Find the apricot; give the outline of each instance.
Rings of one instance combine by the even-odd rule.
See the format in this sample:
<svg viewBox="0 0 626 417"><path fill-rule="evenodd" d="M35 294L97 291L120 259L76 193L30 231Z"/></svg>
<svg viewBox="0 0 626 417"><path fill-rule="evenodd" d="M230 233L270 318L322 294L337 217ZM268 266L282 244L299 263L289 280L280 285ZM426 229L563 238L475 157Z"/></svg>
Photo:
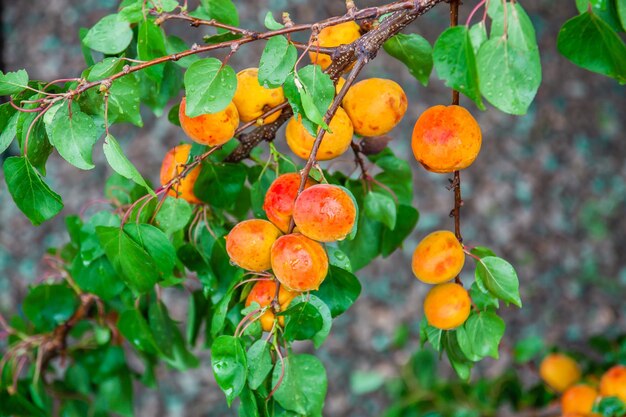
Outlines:
<svg viewBox="0 0 626 417"><path fill-rule="evenodd" d="M621 401L626 402L626 366L620 365L616 365L608 370L601 378L600 385L600 394L607 397L611 396L618 397Z"/></svg>
<svg viewBox="0 0 626 417"><path fill-rule="evenodd" d="M412 263L412 269L415 276L421 281L428 284L438 284L446 282L457 276L461 271L465 262L465 256L462 246L453 233L449 231L436 231L428 235L419 242L413 254Z"/></svg>
<svg viewBox="0 0 626 417"><path fill-rule="evenodd" d="M328 160L333 159L339 156L349 149L352 141L353 133L353 128L351 120L343 109L340 106L329 125L331 131L325 133L316 156L318 160ZM289 147L295 155L303 159L308 159L316 138L308 132L301 122L301 117L292 117L286 128L286 140Z"/></svg>
<svg viewBox="0 0 626 417"><path fill-rule="evenodd" d="M204 114L193 118L186 115L186 98L183 97L179 109L179 120L184 131L192 140L203 145L214 146L219 146L229 141L233 136L239 124L239 115L236 106L231 102L224 110L211 114Z"/></svg>
<svg viewBox="0 0 626 417"><path fill-rule="evenodd" d="M160 181L162 185L167 184L184 170L190 154L191 145L187 144L183 144L175 147L168 151L163 160L160 172ZM199 204L203 202L194 195L194 185L200 173L200 166L197 166L188 172L186 176L173 185L168 192L168 194L177 198L181 198L193 204Z"/></svg>
<svg viewBox="0 0 626 417"><path fill-rule="evenodd" d="M238 111L241 121L246 122L259 119L262 114L275 107L283 103L285 99L282 87L271 89L265 88L258 83L258 68L248 68L237 73L237 88L234 96L233 101ZM263 119L261 124L267 124L276 120L281 115L282 109L270 115Z"/></svg>
<svg viewBox="0 0 626 417"><path fill-rule="evenodd" d="M284 233L288 232L295 202L300 184L301 178L298 173L287 173L276 178L269 188L265 196L263 207L269 220ZM306 189L316 184L312 179L308 178L305 184Z"/></svg>
<svg viewBox="0 0 626 417"><path fill-rule="evenodd" d="M427 294L424 301L424 313L429 324L434 327L444 330L448 330L453 329L463 324L469 318L471 302L468 292L460 285L455 283L446 283L434 286Z"/></svg>
<svg viewBox="0 0 626 417"><path fill-rule="evenodd" d="M268 307L264 313L259 319L262 327L263 331L268 332L272 329L275 317L274 311L271 305L276 293L276 289L277 283L273 280L264 280L256 283L251 290L246 300L245 307L250 306L253 302L257 302L261 308ZM281 285L279 289L278 300L281 311L286 310L293 299L297 294L287 289ZM279 316L279 325L284 327L284 317Z"/></svg>
<svg viewBox="0 0 626 417"><path fill-rule="evenodd" d="M391 80L376 78L362 80L350 87L342 103L344 109L352 121L356 133L363 136L376 136L383 135L391 131L402 119L407 109L408 103L407 98L401 86Z"/></svg>
<svg viewBox="0 0 626 417"><path fill-rule="evenodd" d="M563 394L561 399L562 411L564 414L573 413L577 413L585 415L591 413L595 401L598 397L598 393L597 390L590 386L582 384L575 385L567 389Z"/></svg>
<svg viewBox="0 0 626 417"><path fill-rule="evenodd" d="M480 127L474 118L465 108L454 105L448 106L438 105L428 109L420 116L415 124L412 136L412 148L415 157L427 170L438 173L447 173L467 168L473 163L480 151L482 139Z"/></svg>
<svg viewBox="0 0 626 417"><path fill-rule="evenodd" d="M573 385L581 379L581 372L577 363L570 357L564 354L554 353L546 356L540 364L540 375L544 382L556 391L561 392Z"/></svg>
<svg viewBox="0 0 626 417"><path fill-rule="evenodd" d="M271 247L281 234L280 230L270 222L262 219L253 219L240 222L234 227L226 237L226 250L232 262L242 268L251 271L262 271L270 269L271 265L270 259Z"/></svg>
<svg viewBox="0 0 626 417"><path fill-rule="evenodd" d="M360 26L353 21L351 21L331 26L326 27L319 32L317 38L318 41L313 43L309 55L312 63L320 65L322 69L326 69L331 64L332 60L328 54L319 53L315 51L316 47L335 47L344 44L349 44L360 38Z"/></svg>
<svg viewBox="0 0 626 417"><path fill-rule="evenodd" d="M317 290L327 275L328 269L328 258L326 252L321 244L298 233L281 236L276 240L271 249L271 263L273 271L277 279L288 289L301 292L315 290Z"/></svg>
<svg viewBox="0 0 626 417"><path fill-rule="evenodd" d="M352 231L356 218L356 206L351 196L339 186L326 184L319 184L310 187L302 192L295 201L293 212L293 218L299 232L308 238L323 242L329 242L343 239Z"/></svg>

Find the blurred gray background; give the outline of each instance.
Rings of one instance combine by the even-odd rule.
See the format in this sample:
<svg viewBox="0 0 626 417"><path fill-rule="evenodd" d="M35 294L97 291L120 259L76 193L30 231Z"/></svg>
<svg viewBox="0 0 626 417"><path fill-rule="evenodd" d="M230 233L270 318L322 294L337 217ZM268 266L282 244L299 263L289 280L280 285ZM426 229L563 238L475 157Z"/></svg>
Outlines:
<svg viewBox="0 0 626 417"><path fill-rule="evenodd" d="M624 331L626 307L626 140L625 136L626 90L615 82L577 68L556 52L556 37L560 26L577 12L573 1L528 0L521 2L531 16L537 32L543 67L543 81L529 114L516 118L490 107L482 113L469 100L461 98L483 128L483 150L473 166L462 173L463 189L462 229L467 245L487 245L516 266L520 279L524 309L504 308L503 312L507 325L500 361L485 360L474 373L492 376L511 366L509 350L516 340L529 335L541 335L550 345L576 346L589 335ZM326 416L375 416L390 402L382 389L361 396L362 382L373 383L393 376L419 345L418 328L423 297L428 288L411 275L410 256L419 239L436 228L453 228L448 215L454 201L445 176L427 173L411 158L415 179L415 205L422 214L417 228L402 249L358 273L364 293L350 311L338 319L325 346L317 352L330 374ZM3 71L26 68L32 77L46 80L78 76L84 66L77 33L79 27L89 27L116 8L116 0L24 0L3 2ZM63 218L80 210L86 203L101 197L103 179L110 173L99 146L95 149L96 169L85 172L73 168L54 154L48 164L48 182L63 195L66 207L61 215L36 229L11 202L2 177L0 183L0 312L6 316L16 312L29 284L35 281L42 270L40 259L47 247L67 241ZM190 373L176 373L161 368L160 390L136 394L137 416L232 416L213 380L206 354L201 368ZM401 125L394 130L392 148L401 155L410 156L410 133L416 118L429 106L450 102L450 93L434 73L427 89L418 84L403 66L381 52L360 77L389 77L401 83L409 98L410 107ZM122 141L128 156L155 183L163 154L183 138L183 133L164 118L156 119L146 110L145 128L115 127L113 133ZM343 1L236 0L244 27L261 29L265 11L289 11L294 22L307 22L344 13ZM432 44L448 24L447 5L441 4L406 30L424 35ZM231 62L237 71L253 65L260 55L262 45L244 47ZM199 43L205 30L169 22L165 30ZM180 321L186 318L186 300L172 292L167 294L173 316ZM409 330L408 344L395 346L396 335ZM476 2L471 0L461 7L461 23ZM374 3L356 0L361 8ZM441 372L450 372L444 361ZM472 281L469 267L465 279ZM529 384L536 376L527 374ZM351 156L343 158L350 165Z"/></svg>

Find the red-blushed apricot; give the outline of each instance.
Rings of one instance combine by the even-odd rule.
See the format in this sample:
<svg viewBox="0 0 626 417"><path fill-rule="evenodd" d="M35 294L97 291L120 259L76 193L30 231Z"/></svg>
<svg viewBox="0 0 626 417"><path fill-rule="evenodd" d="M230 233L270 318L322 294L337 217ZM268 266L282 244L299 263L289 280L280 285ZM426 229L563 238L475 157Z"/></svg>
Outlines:
<svg viewBox="0 0 626 417"><path fill-rule="evenodd" d="M540 375L544 382L553 389L558 392L562 392L579 381L581 378L581 371L577 363L570 357L566 355L558 353L554 353L546 356L542 361L540 365Z"/></svg>
<svg viewBox="0 0 626 417"><path fill-rule="evenodd" d="M445 330L453 329L463 324L468 318L470 313L471 301L468 293L461 285L454 283L447 283L434 286L427 294L424 301L424 313L429 324L434 327Z"/></svg>
<svg viewBox="0 0 626 417"><path fill-rule="evenodd" d="M612 396L618 397L622 401L626 403L626 366L620 365L616 365L611 368L601 377L600 386L600 394L607 397Z"/></svg>
<svg viewBox="0 0 626 417"><path fill-rule="evenodd" d="M200 144L211 146L218 146L224 144L232 138L239 124L239 116L236 106L231 102L224 110L211 114L205 114L192 118L186 115L186 98L183 97L179 109L179 120L184 131L191 139Z"/></svg>
<svg viewBox="0 0 626 417"><path fill-rule="evenodd" d="M419 242L413 254L412 263L412 269L415 276L421 281L428 284L438 284L446 282L457 276L461 271L465 262L465 256L462 246L453 233L449 231L436 231L428 235Z"/></svg>
<svg viewBox="0 0 626 417"><path fill-rule="evenodd" d="M233 101L238 111L241 121L246 122L259 119L264 113L277 106L283 103L285 99L282 87L271 89L265 88L258 83L258 68L248 68L237 73L237 88L234 96ZM282 109L266 117L261 124L267 124L276 120L281 115Z"/></svg>
<svg viewBox="0 0 626 417"><path fill-rule="evenodd" d="M191 148L190 144L185 144L174 147L166 154L163 160L160 172L160 181L163 186L168 183L178 175L182 173L188 160ZM200 172L200 166L196 166L183 178L173 185L168 192L169 195L183 199L193 204L199 204L203 202L198 199L194 193L194 186Z"/></svg>
<svg viewBox="0 0 626 417"><path fill-rule="evenodd" d="M328 258L326 252L321 244L298 233L284 235L277 239L271 249L271 261L272 269L277 279L288 289L301 292L315 290L317 290L327 275L328 269Z"/></svg>
<svg viewBox="0 0 626 417"><path fill-rule="evenodd" d="M226 250L232 262L244 269L252 271L262 271L270 269L271 265L270 258L272 244L281 236L280 230L269 221L258 219L249 219L236 224L226 237Z"/></svg>
<svg viewBox="0 0 626 417"><path fill-rule="evenodd" d="M250 306L253 302L257 302L261 308L269 307L259 319L262 327L263 331L268 332L272 329L275 317L274 311L271 305L276 293L276 289L277 283L273 280L263 280L256 283L251 290L246 300L246 307ZM286 310L293 299L297 294L287 289L281 285L279 289L278 300L281 310ZM278 324L284 327L284 317L279 316Z"/></svg>
<svg viewBox="0 0 626 417"><path fill-rule="evenodd" d="M300 184L301 178L298 173L287 173L276 178L269 188L265 196L263 207L269 220L280 229L283 233L287 233L289 228L295 201ZM307 178L305 185L305 189L317 184L314 180Z"/></svg>
<svg viewBox="0 0 626 417"><path fill-rule="evenodd" d="M322 69L326 69L331 64L332 60L330 56L326 54L316 52L316 47L333 47L345 44L350 44L360 37L360 26L353 21L327 27L323 29L318 33L317 42L313 42L309 54L312 63L320 65Z"/></svg>
<svg viewBox="0 0 626 417"><path fill-rule="evenodd" d="M438 173L448 173L466 168L473 163L480 151L482 139L481 129L471 114L464 107L453 105L449 106L437 105L428 109L420 116L415 124L412 136L412 148L415 157L427 170Z"/></svg>
<svg viewBox="0 0 626 417"><path fill-rule="evenodd" d="M356 220L356 206L351 196L339 186L326 184L313 185L301 193L296 200L293 211L293 218L299 232L305 236L320 242L329 242L344 239L352 230Z"/></svg>
<svg viewBox="0 0 626 417"><path fill-rule="evenodd" d="M585 415L591 413L594 404L598 396L597 390L590 386L582 384L575 385L567 389L563 394L561 399L562 413L579 413Z"/></svg>
<svg viewBox="0 0 626 417"><path fill-rule="evenodd" d="M402 119L407 109L408 101L402 87L392 80L376 78L362 80L350 87L342 102L343 107L352 121L356 133L363 136L376 136L383 135L391 131Z"/></svg>
<svg viewBox="0 0 626 417"><path fill-rule="evenodd" d="M333 159L341 155L350 148L353 135L353 129L352 122L343 109L339 107L335 115L329 124L330 132L326 132L321 143L316 156L317 160L328 160ZM291 118L286 128L286 140L289 147L295 155L303 159L308 159L316 138L308 132L301 122L301 116Z"/></svg>

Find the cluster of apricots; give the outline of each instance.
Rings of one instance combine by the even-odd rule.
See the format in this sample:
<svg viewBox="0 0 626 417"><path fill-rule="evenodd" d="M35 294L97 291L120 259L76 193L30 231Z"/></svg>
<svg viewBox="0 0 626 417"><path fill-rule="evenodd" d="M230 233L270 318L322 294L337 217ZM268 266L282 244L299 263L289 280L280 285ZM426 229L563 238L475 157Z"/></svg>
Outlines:
<svg viewBox="0 0 626 417"><path fill-rule="evenodd" d="M275 322L275 313L286 308L294 297L299 293L318 289L328 273L329 261L323 243L344 239L353 229L356 219L356 206L351 196L339 186L325 184L319 184L308 178L304 190L298 194L301 178L296 172L280 175L272 184L266 194L263 207L269 220L249 219L236 224L226 238L226 250L232 262L242 268L254 273L264 273L270 269L281 287L271 278L261 278L253 287L246 300L246 307L256 301L263 311L260 319L263 331L271 331ZM277 324L285 325L280 317Z"/></svg>
<svg viewBox="0 0 626 417"><path fill-rule="evenodd" d="M554 353L546 356L541 363L539 371L542 379L550 388L561 394L561 408L563 417L575 417L598 416L592 412L593 406L603 397L616 397L626 403L626 366L620 365L614 366L604 373L599 381L589 377L587 383L581 383L582 373L576 361L567 355L559 353Z"/></svg>
<svg viewBox="0 0 626 417"><path fill-rule="evenodd" d="M463 324L469 316L471 308L471 300L468 292L460 284L449 282L459 275L464 265L465 257L463 246L451 231L437 231L430 234L420 241L414 252L412 260L412 268L415 276L422 282L435 285L426 295L424 303L424 313L429 324L437 328L445 330L453 329ZM415 125L412 136L412 147L415 157L427 170L438 173L449 173L466 168L475 160L480 150L482 139L481 131L477 122L465 108L456 105L448 106L437 105L428 109L420 116Z"/></svg>

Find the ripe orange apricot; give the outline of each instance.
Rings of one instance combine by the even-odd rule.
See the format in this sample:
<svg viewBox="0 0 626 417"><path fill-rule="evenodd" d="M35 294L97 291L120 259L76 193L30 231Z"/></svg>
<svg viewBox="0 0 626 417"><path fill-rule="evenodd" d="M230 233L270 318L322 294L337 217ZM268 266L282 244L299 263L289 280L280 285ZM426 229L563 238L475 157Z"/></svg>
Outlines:
<svg viewBox="0 0 626 417"><path fill-rule="evenodd" d="M329 55L315 52L316 47L333 47L345 44L350 44L360 37L360 26L353 21L327 27L321 30L317 35L318 42L314 42L311 47L311 51L309 54L312 63L320 65L322 69L326 69L331 64L332 60Z"/></svg>
<svg viewBox="0 0 626 417"><path fill-rule="evenodd" d="M581 372L577 363L570 357L566 355L557 353L553 353L546 356L541 363L540 368L540 375L544 382L556 391L561 392L573 385L581 379Z"/></svg>
<svg viewBox="0 0 626 417"><path fill-rule="evenodd" d="M274 226L271 222L259 219L250 219L238 223L230 232L226 237L226 250L232 262L244 269L252 271L262 271L270 269L271 265L270 258L272 244L281 236L280 230Z"/></svg>
<svg viewBox="0 0 626 417"><path fill-rule="evenodd" d="M201 144L211 146L219 146L229 141L233 136L239 124L239 115L236 107L232 102L223 110L213 114L205 114L192 118L186 115L186 98L183 97L179 109L179 120L184 131L191 139Z"/></svg>
<svg viewBox="0 0 626 417"><path fill-rule="evenodd" d="M328 271L328 258L326 252L321 244L298 233L281 236L276 240L271 249L271 263L273 271L277 279L288 289L301 292L306 291L317 290L325 278Z"/></svg>
<svg viewBox="0 0 626 417"><path fill-rule="evenodd" d="M413 254L412 263L412 269L415 276L421 281L428 284L438 284L449 281L458 275L461 271L465 262L465 255L461 244L452 232L448 231L437 231L428 235L419 242Z"/></svg>
<svg viewBox="0 0 626 417"><path fill-rule="evenodd" d="M590 386L582 384L575 385L567 389L563 394L561 399L562 411L564 413L579 413L585 415L591 413L595 401L598 397L598 393L597 390Z"/></svg>
<svg viewBox="0 0 626 417"><path fill-rule="evenodd" d="M626 366L620 365L616 365L611 368L602 376L600 384L600 394L603 396L613 396L617 397L624 402L626 402Z"/></svg>
<svg viewBox="0 0 626 417"><path fill-rule="evenodd" d="M402 87L392 80L376 78L362 80L350 87L342 103L344 109L352 121L356 133L363 136L377 136L386 134L394 128L402 119L407 109L408 101Z"/></svg>
<svg viewBox="0 0 626 417"><path fill-rule="evenodd" d="M438 173L447 173L466 168L474 162L481 148L482 137L479 125L470 113L464 107L453 105L449 106L437 105L428 109L420 116L415 124L412 136L412 148L415 157L427 170Z"/></svg>
<svg viewBox="0 0 626 417"><path fill-rule="evenodd" d="M323 242L329 242L343 239L352 231L356 218L356 207L350 195L340 187L327 184L319 184L310 187L302 192L295 201L293 212L293 218L299 232L309 238Z"/></svg>
<svg viewBox="0 0 626 417"><path fill-rule="evenodd" d="M471 302L468 292L460 285L455 283L446 283L434 286L427 294L424 301L424 313L429 324L434 327L444 330L448 330L453 329L463 324L469 318Z"/></svg>
<svg viewBox="0 0 626 417"><path fill-rule="evenodd" d="M277 283L273 280L264 280L256 283L251 290L246 300L245 307L250 306L253 302L257 302L260 306L262 308L268 307L264 314L259 318L263 331L267 332L271 331L275 319L275 315L271 304L276 293L276 289ZM280 305L281 311L286 310L293 299L297 294L282 286L279 288L278 301ZM280 316L279 319L279 325L284 327L284 317Z"/></svg>
<svg viewBox="0 0 626 417"><path fill-rule="evenodd" d="M326 132L318 150L317 155L317 160L328 160L333 159L339 156L349 149L352 141L353 133L353 128L351 120L340 106L329 125L331 132ZM298 118L292 117L286 128L286 140L289 147L296 155L305 160L309 158L314 142L316 138L308 132L301 122L301 118L299 115Z"/></svg>
<svg viewBox="0 0 626 417"><path fill-rule="evenodd" d="M299 173L287 173L276 178L269 188L265 196L263 207L269 220L275 225L284 233L288 232L294 205L301 179ZM308 178L305 184L305 189L317 184L312 179Z"/></svg>
<svg viewBox="0 0 626 417"><path fill-rule="evenodd" d="M184 144L175 147L166 154L163 160L160 172L160 181L162 185L166 184L183 171L187 162L191 148L190 144ZM169 195L179 198L179 197L193 204L199 204L203 202L194 195L194 185L200 173L200 166L196 166L183 178L176 183L168 192Z"/></svg>
<svg viewBox="0 0 626 417"><path fill-rule="evenodd" d="M258 68L248 68L237 73L237 88L234 96L233 101L238 111L241 121L246 122L259 119L262 114L271 109L283 103L285 99L282 87L271 89L265 88L258 83ZM281 114L282 110L274 113L263 119L262 124L267 124L276 120Z"/></svg>

